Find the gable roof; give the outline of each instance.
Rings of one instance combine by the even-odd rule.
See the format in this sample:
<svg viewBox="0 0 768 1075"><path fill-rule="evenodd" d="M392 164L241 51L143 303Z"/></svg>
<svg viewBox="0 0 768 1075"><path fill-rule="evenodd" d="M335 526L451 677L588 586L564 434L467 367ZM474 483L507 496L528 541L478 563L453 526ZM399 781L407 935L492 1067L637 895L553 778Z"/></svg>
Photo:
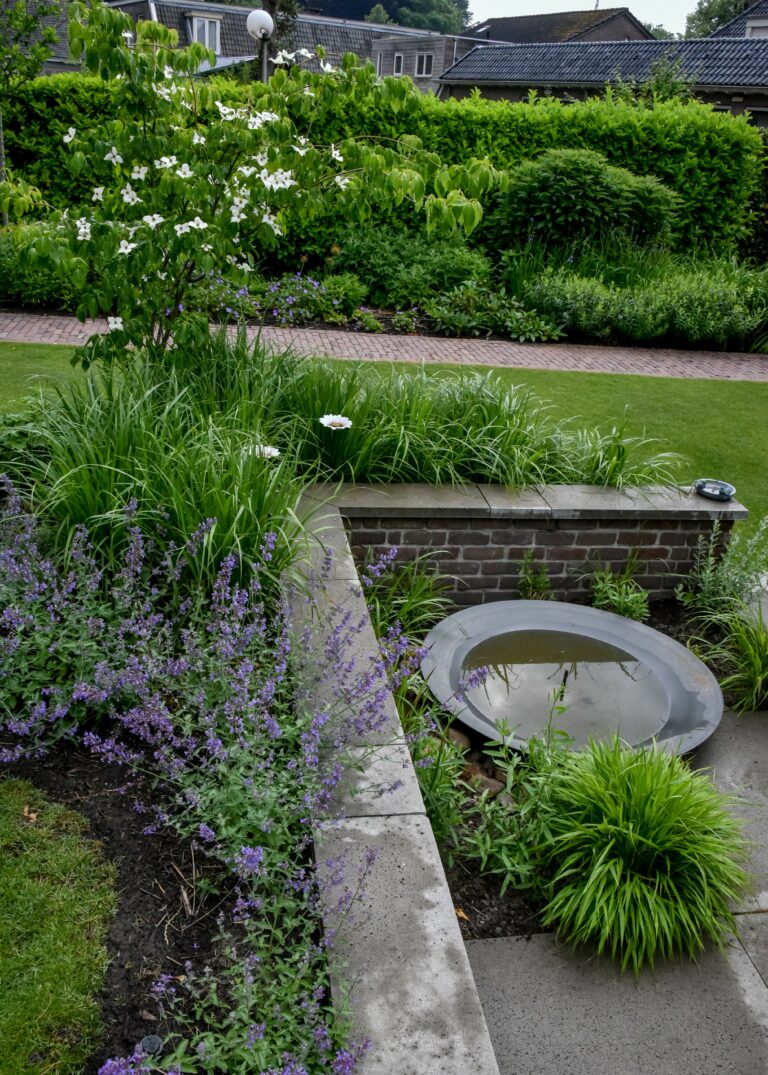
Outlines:
<svg viewBox="0 0 768 1075"><path fill-rule="evenodd" d="M574 42L557 44L526 44L477 47L446 71L440 78L441 83L479 85L487 84L542 85L601 87L618 77L643 81L649 77L652 64L663 57L680 60L685 71L695 78L697 86L740 87L760 87L768 91L768 39L721 39L708 38L677 41Z"/></svg>
<svg viewBox="0 0 768 1075"><path fill-rule="evenodd" d="M650 38L653 37L631 13L628 8L576 11L533 15L491 18L477 23L466 31L468 36L479 36L479 32L488 30L481 36L512 43L563 42L577 39L587 32L592 32L602 24L613 21L618 15L627 17Z"/></svg>
<svg viewBox="0 0 768 1075"><path fill-rule="evenodd" d="M752 17L768 17L768 0L757 0L752 5L747 7L743 12L715 31L709 37L715 37L742 38L746 37L747 20Z"/></svg>

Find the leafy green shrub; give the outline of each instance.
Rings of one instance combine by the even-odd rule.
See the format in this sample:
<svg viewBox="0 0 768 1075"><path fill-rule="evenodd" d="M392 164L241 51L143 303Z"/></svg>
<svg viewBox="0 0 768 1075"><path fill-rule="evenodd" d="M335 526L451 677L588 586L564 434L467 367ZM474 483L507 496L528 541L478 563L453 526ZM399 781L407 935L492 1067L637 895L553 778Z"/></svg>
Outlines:
<svg viewBox="0 0 768 1075"><path fill-rule="evenodd" d="M437 331L446 335L463 336L488 336L496 334L512 339L534 341L558 340L562 334L559 329L545 318L525 308L521 302L490 289L475 281L468 281L426 303L425 312L433 321Z"/></svg>
<svg viewBox="0 0 768 1075"><path fill-rule="evenodd" d="M564 269L546 271L527 289L526 302L542 315L562 324L568 336L631 342L657 342L694 347L742 348L765 326L768 315L768 298L761 274L736 273L716 264L699 270L680 268L677 272L631 287L621 288L594 278L584 278Z"/></svg>
<svg viewBox="0 0 768 1075"><path fill-rule="evenodd" d="M73 311L80 302L81 291L71 279L59 273L54 266L33 263L25 254L25 249L30 243L49 235L51 228L43 222L0 228L0 301L9 302L22 306L41 307Z"/></svg>
<svg viewBox="0 0 768 1075"><path fill-rule="evenodd" d="M606 952L637 974L645 963L652 966L657 955L666 958L682 953L695 958L708 938L722 945L735 924L730 908L745 886L746 847L740 823L729 811L730 800L717 790L706 772L692 772L681 758L656 749L626 748L616 739L608 743L592 743L586 751L565 756L551 778L546 809L549 837L544 848L545 868L552 871L543 921L572 943L595 942L599 953Z"/></svg>
<svg viewBox="0 0 768 1075"><path fill-rule="evenodd" d="M764 517L753 534L746 538L738 532L724 549L721 529L716 522L708 536L700 538L695 554L693 567L687 579L676 588L676 597L695 618L703 619L745 606L761 591L763 578L768 574L768 517Z"/></svg>
<svg viewBox="0 0 768 1075"><path fill-rule="evenodd" d="M372 333L382 333L385 325L368 309L364 307L359 307L354 313L352 327L356 330Z"/></svg>
<svg viewBox="0 0 768 1075"><path fill-rule="evenodd" d="M677 197L658 180L648 176L637 176L623 168L614 167L599 153L581 149L554 149L510 169L508 188L498 196L496 206L482 226L478 236L479 241L494 250L506 249L525 239L541 242L547 247L571 244L580 239L597 235L607 227L631 234L640 242L662 238L671 232Z"/></svg>
<svg viewBox="0 0 768 1075"><path fill-rule="evenodd" d="M640 621L646 620L650 614L647 591L643 590L633 576L637 569L637 559L632 555L622 571L615 571L609 567L595 572L591 581L593 592L593 607L611 612L629 618Z"/></svg>
<svg viewBox="0 0 768 1075"><path fill-rule="evenodd" d="M310 110L301 88L284 90L300 130L317 142L337 143L351 134L387 141L407 133L450 164L486 157L501 170L552 148L588 149L603 154L612 165L659 179L679 194L678 239L683 246L728 251L747 233L749 206L760 176L761 143L758 131L743 118L715 112L707 105L670 101L643 109L617 99L564 103L552 98L516 103L476 98L442 101L421 94L404 79L387 79L376 89L373 71L367 75L370 92L360 95L361 74L328 78L328 91L318 96ZM5 107L6 143L11 163L57 207L88 203L91 191L85 177L72 181L65 168L61 137L70 126L83 131L117 115L118 82L76 75L48 76L23 86ZM223 103L236 107L248 102L266 103L269 90L254 84L243 86L231 80L213 78L209 85Z"/></svg>
<svg viewBox="0 0 768 1075"><path fill-rule="evenodd" d="M340 235L338 252L333 259L334 270L350 270L366 283L372 301L381 306L396 307L422 306L429 299L470 279L486 282L490 275L490 265L486 257L479 251L468 248L460 239L441 239L403 229L398 231L389 227L369 225L348 228ZM326 283L334 278L329 276Z"/></svg>

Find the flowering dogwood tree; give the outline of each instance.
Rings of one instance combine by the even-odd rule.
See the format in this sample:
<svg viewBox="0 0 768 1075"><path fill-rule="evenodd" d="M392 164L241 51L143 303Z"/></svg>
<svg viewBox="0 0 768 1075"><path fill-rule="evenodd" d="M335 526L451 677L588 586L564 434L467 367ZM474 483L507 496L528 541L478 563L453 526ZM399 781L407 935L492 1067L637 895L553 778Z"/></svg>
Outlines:
<svg viewBox="0 0 768 1075"><path fill-rule="evenodd" d="M127 344L163 356L170 347L191 348L208 329L205 316L191 309L195 284L230 265L248 271L254 257L279 244L286 226L285 210L304 224L336 198L358 218L374 206L399 205L406 199L425 213L428 228L473 230L483 215L477 197L502 181L499 173L484 161L446 168L413 137L406 136L387 146L351 137L339 145L319 146L300 133L296 118L308 129L307 117L336 93L361 101L376 93L396 110L402 105L402 88L377 81L372 69L349 60L337 71L276 70L267 90L253 88L256 99L236 109L218 100L210 84L196 77L204 64L214 63L214 55L197 43L181 50L175 32L154 22L139 23L135 33L130 17L109 7L73 5L69 42L74 57L83 56L88 71L117 81L118 117L90 130L67 130L72 173L92 180L92 204L82 211L60 215L55 238L41 238L32 250L82 286L93 279L77 312L80 318L108 315L109 333L91 339L81 353L82 363L125 356Z"/></svg>

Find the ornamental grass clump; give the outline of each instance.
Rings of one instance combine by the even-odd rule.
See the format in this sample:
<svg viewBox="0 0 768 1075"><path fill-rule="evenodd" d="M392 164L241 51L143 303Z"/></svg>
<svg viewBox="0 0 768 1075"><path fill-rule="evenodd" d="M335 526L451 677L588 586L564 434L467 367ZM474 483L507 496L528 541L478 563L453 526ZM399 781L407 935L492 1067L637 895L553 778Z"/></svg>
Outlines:
<svg viewBox="0 0 768 1075"><path fill-rule="evenodd" d="M543 922L572 944L590 942L636 974L658 957L669 958L680 954L695 958L709 939L721 946L735 925L731 905L743 892L748 878L744 867L747 851L740 821L730 812L732 801L715 787L706 771L692 772L681 758L654 748L628 748L616 739L606 743L592 742L587 750L565 756L550 779L547 809L550 837L544 850L543 868L550 874Z"/></svg>

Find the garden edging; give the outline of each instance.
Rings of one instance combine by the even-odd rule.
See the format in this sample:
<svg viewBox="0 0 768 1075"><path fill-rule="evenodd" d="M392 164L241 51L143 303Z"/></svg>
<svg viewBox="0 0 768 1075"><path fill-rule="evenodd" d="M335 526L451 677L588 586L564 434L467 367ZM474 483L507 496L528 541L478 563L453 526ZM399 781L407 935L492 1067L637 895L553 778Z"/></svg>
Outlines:
<svg viewBox="0 0 768 1075"><path fill-rule="evenodd" d="M371 1048L359 1065L360 1074L464 1075L471 1070L498 1075L498 1068L443 869L391 693L385 700L386 724L380 731L367 734L354 749L362 768L349 774L339 790L328 819L314 821L315 855L321 870L344 855L346 884L354 889L358 872L366 877L347 921L330 912L324 916L327 931L339 930L333 952L333 992L337 1005L348 997L354 1037L371 1041ZM338 508L325 505L313 519L313 546L306 569L317 574L329 548L334 550L332 566L316 584L321 592L314 605L295 605L295 627L302 628L303 609L344 605L363 623L353 648L357 667L363 670L377 659L379 650ZM315 706L332 701L332 688L313 678L311 653L304 669L304 689L311 691ZM331 625L318 614L313 614L313 645L320 644ZM378 852L374 862L367 863L371 848ZM396 782L399 787L381 793Z"/></svg>

